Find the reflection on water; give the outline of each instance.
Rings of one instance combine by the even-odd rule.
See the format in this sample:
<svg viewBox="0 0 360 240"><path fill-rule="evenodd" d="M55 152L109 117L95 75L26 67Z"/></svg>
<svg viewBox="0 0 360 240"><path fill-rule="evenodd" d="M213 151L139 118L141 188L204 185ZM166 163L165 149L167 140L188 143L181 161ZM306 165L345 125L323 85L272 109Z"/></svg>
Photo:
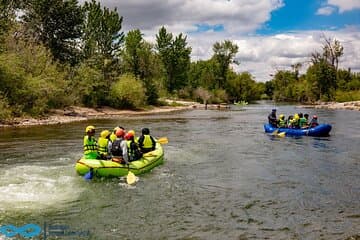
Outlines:
<svg viewBox="0 0 360 240"><path fill-rule="evenodd" d="M30 222L41 224L45 221L51 224L64 224L79 230L89 230L91 239L343 239L360 233L360 201L359 166L360 126L356 124L359 118L359 112L316 110L319 120L334 125L330 137L323 138L301 137L275 138L263 133L263 124L272 105L262 105L232 106L231 110L221 111L197 110L173 114L109 120L104 119L63 125L8 129L2 130L0 134L0 147L2 154L0 176L0 225L7 223L22 225ZM141 128L147 126L155 137L168 137L169 142L165 147L165 164L156 168L150 173L141 176L135 187L128 188L122 179L96 179L88 183L74 173L74 162L81 156L83 131L87 124L95 124L99 131L121 125L140 133ZM278 107L278 112L286 115L300 111L314 114L316 109L301 109L288 105Z"/></svg>

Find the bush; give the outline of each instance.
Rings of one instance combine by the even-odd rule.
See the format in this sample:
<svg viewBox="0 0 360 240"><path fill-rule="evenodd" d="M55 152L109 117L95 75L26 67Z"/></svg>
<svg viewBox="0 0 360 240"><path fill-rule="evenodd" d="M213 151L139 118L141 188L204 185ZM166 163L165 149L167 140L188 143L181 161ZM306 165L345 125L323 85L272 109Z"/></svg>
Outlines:
<svg viewBox="0 0 360 240"><path fill-rule="evenodd" d="M337 102L341 102L356 101L360 100L360 90L354 91L346 91L346 92L338 90L337 92L336 90L336 95L335 99Z"/></svg>
<svg viewBox="0 0 360 240"><path fill-rule="evenodd" d="M63 71L59 70L58 65L52 61L52 56L44 47L30 43L26 44L19 41L16 48L12 48L0 55L0 89L6 97L9 105L11 106L13 114L20 115L27 113L35 116L42 115L47 112L49 108L65 106L67 97L64 90L66 88L65 75Z"/></svg>
<svg viewBox="0 0 360 240"><path fill-rule="evenodd" d="M74 90L73 91L75 102L83 104L88 107L96 107L101 105L105 100L105 96L107 96L109 91L104 82L103 74L99 71L85 64L82 64L76 69L74 78L71 84Z"/></svg>
<svg viewBox="0 0 360 240"><path fill-rule="evenodd" d="M112 85L110 95L111 99L110 100L112 106L118 108L132 109L136 109L144 106L145 100L145 90L141 82L132 75L128 74L124 74Z"/></svg>
<svg viewBox="0 0 360 240"><path fill-rule="evenodd" d="M4 98L0 93L0 122L3 122L11 118L12 114L10 108L9 110L9 105L6 98Z"/></svg>

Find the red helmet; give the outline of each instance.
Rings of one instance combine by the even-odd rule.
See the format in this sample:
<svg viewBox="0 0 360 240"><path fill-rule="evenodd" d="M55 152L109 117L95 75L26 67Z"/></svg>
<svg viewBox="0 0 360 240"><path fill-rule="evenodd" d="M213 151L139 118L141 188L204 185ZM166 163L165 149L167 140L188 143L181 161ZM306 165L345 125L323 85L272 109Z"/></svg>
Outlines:
<svg viewBox="0 0 360 240"><path fill-rule="evenodd" d="M118 137L123 137L125 135L125 131L123 129L119 129L115 131L117 132L114 134Z"/></svg>
<svg viewBox="0 0 360 240"><path fill-rule="evenodd" d="M127 140L131 140L134 136L132 132L128 132L125 136L126 141Z"/></svg>

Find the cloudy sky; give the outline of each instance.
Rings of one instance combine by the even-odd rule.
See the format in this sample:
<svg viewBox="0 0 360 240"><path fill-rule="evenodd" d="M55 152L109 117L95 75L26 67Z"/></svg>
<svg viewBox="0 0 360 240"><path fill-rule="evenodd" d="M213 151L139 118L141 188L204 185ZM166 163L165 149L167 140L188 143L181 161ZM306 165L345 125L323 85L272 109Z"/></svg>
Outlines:
<svg viewBox="0 0 360 240"><path fill-rule="evenodd" d="M311 52L320 51L325 37L338 39L344 47L344 55L341 60L340 67L349 68L360 73L360 0L167 0L100 0L101 4L112 9L116 7L119 13L123 18L123 32L134 29L140 29L146 40L153 42L160 27L165 26L168 31L176 34L183 33L187 35L189 45L192 47L192 60L207 59L212 55L212 45L218 41L231 40L239 46L239 51L236 57L240 62L240 66L234 66L235 70L239 72L248 71L255 77L256 81L266 81L272 79L269 75L279 70L291 70L291 64L302 63L306 69Z"/></svg>

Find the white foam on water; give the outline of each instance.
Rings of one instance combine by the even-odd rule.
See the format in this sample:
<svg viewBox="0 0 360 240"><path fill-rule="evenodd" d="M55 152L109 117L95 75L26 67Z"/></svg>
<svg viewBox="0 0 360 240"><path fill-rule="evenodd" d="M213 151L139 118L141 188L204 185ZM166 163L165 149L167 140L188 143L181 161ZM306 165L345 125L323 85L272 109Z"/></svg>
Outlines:
<svg viewBox="0 0 360 240"><path fill-rule="evenodd" d="M35 166L19 166L0 170L0 211L4 211L20 209L25 210L43 209L50 207L55 207L59 204L76 200L84 189L79 183L79 180L76 175L66 175L68 167L64 166L53 167Z"/></svg>

